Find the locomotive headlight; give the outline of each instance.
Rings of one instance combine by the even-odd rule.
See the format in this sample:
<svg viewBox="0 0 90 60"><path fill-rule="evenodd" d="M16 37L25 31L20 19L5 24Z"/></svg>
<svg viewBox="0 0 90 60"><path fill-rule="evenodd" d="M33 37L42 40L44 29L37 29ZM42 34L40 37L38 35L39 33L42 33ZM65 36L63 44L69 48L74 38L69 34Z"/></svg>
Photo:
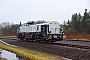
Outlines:
<svg viewBox="0 0 90 60"><path fill-rule="evenodd" d="M63 35L65 34L64 32Z"/></svg>

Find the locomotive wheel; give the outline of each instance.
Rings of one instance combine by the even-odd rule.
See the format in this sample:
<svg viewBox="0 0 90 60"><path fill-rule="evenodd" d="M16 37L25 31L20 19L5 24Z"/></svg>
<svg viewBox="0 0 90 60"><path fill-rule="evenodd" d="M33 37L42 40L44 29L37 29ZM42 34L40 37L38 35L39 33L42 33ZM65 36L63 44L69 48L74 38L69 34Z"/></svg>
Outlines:
<svg viewBox="0 0 90 60"><path fill-rule="evenodd" d="M30 39L26 39L27 43L29 40Z"/></svg>
<svg viewBox="0 0 90 60"><path fill-rule="evenodd" d="M48 41L46 40L43 41L44 43L48 43Z"/></svg>
<svg viewBox="0 0 90 60"><path fill-rule="evenodd" d="M25 39L21 38L19 39L23 41Z"/></svg>
<svg viewBox="0 0 90 60"><path fill-rule="evenodd" d="M55 41L50 41L50 43L53 43Z"/></svg>

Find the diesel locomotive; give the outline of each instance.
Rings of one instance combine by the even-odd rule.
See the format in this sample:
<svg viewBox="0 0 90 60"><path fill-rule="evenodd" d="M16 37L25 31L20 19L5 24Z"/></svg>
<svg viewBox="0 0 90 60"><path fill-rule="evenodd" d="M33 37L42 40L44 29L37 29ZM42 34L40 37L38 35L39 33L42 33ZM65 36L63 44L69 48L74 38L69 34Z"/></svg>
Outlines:
<svg viewBox="0 0 90 60"><path fill-rule="evenodd" d="M59 26L61 25L56 21L49 22L47 23L35 24L33 20L32 22L25 23L21 25L21 24L20 22L20 26L17 30L17 35L18 39L23 40L27 40L36 41L49 42L62 41L63 39L64 34L65 36L63 28Z"/></svg>

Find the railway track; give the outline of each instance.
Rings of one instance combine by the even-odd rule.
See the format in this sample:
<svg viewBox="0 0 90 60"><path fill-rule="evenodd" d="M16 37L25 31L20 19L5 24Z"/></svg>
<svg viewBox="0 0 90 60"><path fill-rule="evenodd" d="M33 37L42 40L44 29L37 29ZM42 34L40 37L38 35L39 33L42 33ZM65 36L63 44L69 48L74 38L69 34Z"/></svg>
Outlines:
<svg viewBox="0 0 90 60"><path fill-rule="evenodd" d="M62 46L75 48L84 49L90 49L90 46L84 46L80 45L70 44L58 43L48 43L38 42L34 41L37 43L39 43L43 44L41 43L46 44L58 45ZM20 40L16 38L0 38L1 39L7 39L16 40ZM27 41L30 42L35 42L33 41ZM22 41L25 42L25 41L26 40Z"/></svg>
<svg viewBox="0 0 90 60"><path fill-rule="evenodd" d="M62 46L75 48L84 49L90 49L90 46L86 46L76 45L69 44L59 43L53 43L54 45L58 45Z"/></svg>
<svg viewBox="0 0 90 60"><path fill-rule="evenodd" d="M0 39L6 42L6 43L10 43L9 44L18 46L23 47L28 49L42 52L55 55L58 56L62 57L60 56L64 57L74 60L90 60L90 46L88 45L80 45L78 42L78 45L77 45L73 43L74 44L71 44L67 43L69 44L65 43L66 44L62 43L56 43L56 42L52 44L53 43L46 43L34 42L28 41L30 42L26 41L22 41L15 38L5 38L7 39L3 38L5 39ZM67 42L69 41L64 41ZM73 40L72 42L74 42ZM80 42L81 44L81 41Z"/></svg>
<svg viewBox="0 0 90 60"><path fill-rule="evenodd" d="M45 44L52 45L56 45L61 46L74 48L81 49L90 49L90 46L84 46L80 45L70 44L58 43L45 43L41 42L37 42L35 43ZM31 42L31 41L30 40L30 42Z"/></svg>

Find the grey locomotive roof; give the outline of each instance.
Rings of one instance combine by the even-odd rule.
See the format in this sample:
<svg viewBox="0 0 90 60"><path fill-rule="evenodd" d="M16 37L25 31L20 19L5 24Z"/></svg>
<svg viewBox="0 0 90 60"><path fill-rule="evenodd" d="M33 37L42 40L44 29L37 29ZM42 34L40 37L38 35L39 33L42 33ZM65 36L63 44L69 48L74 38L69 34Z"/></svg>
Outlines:
<svg viewBox="0 0 90 60"><path fill-rule="evenodd" d="M42 23L40 24L35 24L38 25L49 25L49 23Z"/></svg>

